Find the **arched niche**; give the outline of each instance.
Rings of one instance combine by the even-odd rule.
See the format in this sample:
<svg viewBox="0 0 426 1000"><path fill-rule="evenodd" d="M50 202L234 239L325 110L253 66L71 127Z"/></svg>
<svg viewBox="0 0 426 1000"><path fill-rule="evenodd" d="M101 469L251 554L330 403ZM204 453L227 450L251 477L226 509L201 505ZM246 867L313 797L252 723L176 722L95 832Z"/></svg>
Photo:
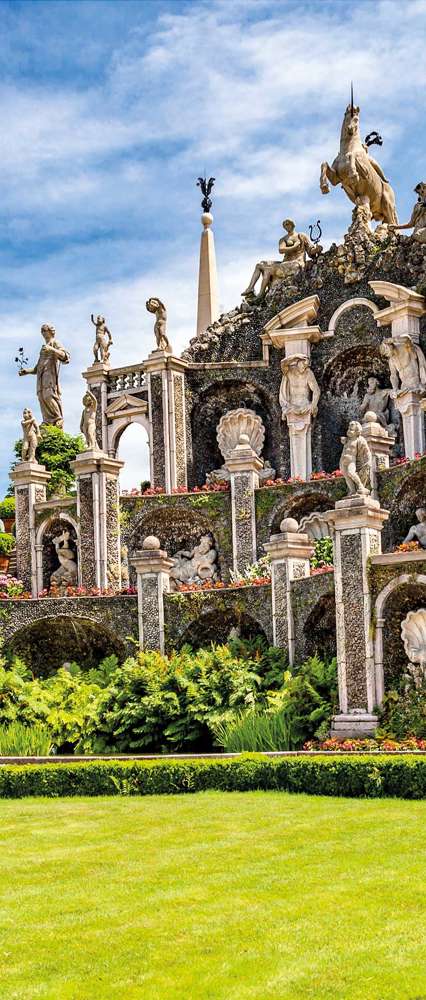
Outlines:
<svg viewBox="0 0 426 1000"><path fill-rule="evenodd" d="M312 489L312 491L306 491L299 494L293 494L282 499L274 509L272 518L270 524L270 533L273 534L279 533L281 520L287 517L293 517L300 523L302 518L314 512L324 512L333 508L334 504L333 500L326 494L317 489Z"/></svg>
<svg viewBox="0 0 426 1000"><path fill-rule="evenodd" d="M310 613L303 628L304 636L304 647L306 656L318 655L322 660L329 660L336 655L336 609L334 592L322 595Z"/></svg>
<svg viewBox="0 0 426 1000"><path fill-rule="evenodd" d="M78 569L78 579L80 583L79 542L79 533L78 524L72 516L65 512L55 512L52 516L43 521L39 527L36 534L37 591L39 592L50 587L51 574L59 568L59 562L53 540L65 530L70 531L70 546L73 550Z"/></svg>
<svg viewBox="0 0 426 1000"><path fill-rule="evenodd" d="M394 686L398 687L403 676L407 658L401 636L401 624L409 611L425 606L426 600L426 575L404 573L391 580L382 590L376 599L374 611L375 632L374 649L376 701L379 706L382 702L385 690Z"/></svg>
<svg viewBox="0 0 426 1000"><path fill-rule="evenodd" d="M124 466L120 473L120 489L129 491L133 488L139 489L141 482L151 481L151 458L149 421L141 414L131 421L122 424L118 419L112 440L112 449L114 456L125 461Z"/></svg>
<svg viewBox="0 0 426 1000"><path fill-rule="evenodd" d="M148 536L153 535L159 538L161 547L171 556L180 550L191 551L203 535L210 535L212 544L217 552L218 577L220 578L224 569L223 562L223 557L215 535L214 529L208 516L182 505L166 506L149 502L146 510L136 517L128 541L128 554L130 558L133 553L142 547L144 539ZM130 578L133 583L135 579L134 570L130 566Z"/></svg>
<svg viewBox="0 0 426 1000"><path fill-rule="evenodd" d="M104 625L86 617L65 614L54 618L44 617L26 625L15 633L8 643L6 649L10 656L19 656L26 664L35 676L44 677L52 675L65 663L76 662L83 670L95 667L107 656L115 653L120 661L124 660L127 652L121 638L109 630Z"/></svg>
<svg viewBox="0 0 426 1000"><path fill-rule="evenodd" d="M390 517L384 529L384 538L386 547L393 550L406 536L410 527L417 522L416 513L417 508L426 506L426 478L424 468L414 466L413 470L403 481L400 487L396 492L392 492L392 502L390 506ZM382 496L382 506L387 507L389 500ZM386 485L386 476L382 483Z"/></svg>
<svg viewBox="0 0 426 1000"><path fill-rule="evenodd" d="M230 410L245 406L260 416L265 427L265 440L262 457L269 460L274 468L279 469L281 465L279 442L280 436L278 429L281 421L281 413L278 401L278 392L268 394L256 384L247 380L225 379L208 386L194 401L191 414L191 428L193 463L193 481L201 486L205 481L207 473L222 466L223 460L216 438L216 430L221 417Z"/></svg>
<svg viewBox="0 0 426 1000"><path fill-rule="evenodd" d="M253 639L259 636L267 641L266 634L260 622L250 615L236 607L227 609L211 611L201 615L193 620L182 633L177 644L179 648L188 643L194 650L203 647L208 647L211 643L218 644L224 644L232 638Z"/></svg>
<svg viewBox="0 0 426 1000"><path fill-rule="evenodd" d="M363 316L362 310L366 309L370 311L374 317L379 310L378 306L371 300L364 297L354 297L341 303L332 315L329 322L328 333L334 335L338 326L339 321L344 314L353 310L353 316Z"/></svg>

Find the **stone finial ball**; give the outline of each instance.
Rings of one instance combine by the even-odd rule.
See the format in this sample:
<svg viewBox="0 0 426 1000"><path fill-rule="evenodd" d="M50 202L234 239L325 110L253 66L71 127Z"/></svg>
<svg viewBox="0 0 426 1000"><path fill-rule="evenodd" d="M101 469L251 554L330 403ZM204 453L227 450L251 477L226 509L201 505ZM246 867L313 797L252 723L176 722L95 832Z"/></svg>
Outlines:
<svg viewBox="0 0 426 1000"><path fill-rule="evenodd" d="M204 212L201 217L201 221L204 227L207 228L213 223L213 215L209 212Z"/></svg>
<svg viewBox="0 0 426 1000"><path fill-rule="evenodd" d="M146 537L143 542L143 546L142 546L144 550L160 550L160 540L155 536L151 535Z"/></svg>
<svg viewBox="0 0 426 1000"><path fill-rule="evenodd" d="M239 437L239 445L247 446L250 445L250 439L249 435L245 433L241 433Z"/></svg>
<svg viewBox="0 0 426 1000"><path fill-rule="evenodd" d="M370 410L365 413L364 419L364 423L373 423L377 422L377 416L375 412L371 410Z"/></svg>
<svg viewBox="0 0 426 1000"><path fill-rule="evenodd" d="M280 530L282 533L289 532L294 532L292 533L298 532L299 525L296 519L289 517L282 519L280 526Z"/></svg>

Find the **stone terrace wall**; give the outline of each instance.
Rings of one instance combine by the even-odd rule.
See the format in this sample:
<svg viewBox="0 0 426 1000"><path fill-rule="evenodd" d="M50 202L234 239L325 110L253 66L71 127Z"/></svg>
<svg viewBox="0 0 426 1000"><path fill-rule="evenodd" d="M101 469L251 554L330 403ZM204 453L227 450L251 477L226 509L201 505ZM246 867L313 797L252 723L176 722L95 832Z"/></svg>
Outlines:
<svg viewBox="0 0 426 1000"><path fill-rule="evenodd" d="M243 638L256 636L263 633L269 643L272 643L272 622L271 589L270 584L256 587L230 588L213 591L202 591L165 595L165 617L166 651L181 647L186 641L195 647L213 642L226 642L231 629L238 627Z"/></svg>

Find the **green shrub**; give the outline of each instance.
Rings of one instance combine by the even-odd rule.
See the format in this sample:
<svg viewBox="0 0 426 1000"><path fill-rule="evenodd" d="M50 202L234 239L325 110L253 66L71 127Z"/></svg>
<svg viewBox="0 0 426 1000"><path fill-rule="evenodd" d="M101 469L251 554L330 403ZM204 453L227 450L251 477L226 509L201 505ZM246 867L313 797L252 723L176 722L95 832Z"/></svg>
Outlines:
<svg viewBox="0 0 426 1000"><path fill-rule="evenodd" d="M342 797L394 797L408 799L424 799L426 795L426 757L401 755L366 755L360 756L290 756L270 758L260 755L204 760L110 761L16 765L0 765L0 798L20 798L28 796L77 796L175 794L197 792L209 789L224 791L272 790Z"/></svg>
<svg viewBox="0 0 426 1000"><path fill-rule="evenodd" d="M326 565L332 566L334 561L333 544L332 538L327 536L316 540L314 544L314 553L310 561L311 566L314 568L322 567Z"/></svg>
<svg viewBox="0 0 426 1000"><path fill-rule="evenodd" d="M80 452L84 451L86 447L84 439L81 435L73 436L65 432L61 428L51 425L43 425L41 429L41 440L36 450L36 457L38 462L46 467L47 471L51 473L51 478L48 485L48 495L57 492L69 493L75 486L75 478L71 468L71 464ZM22 440L15 442L15 455L20 460L22 451Z"/></svg>
<svg viewBox="0 0 426 1000"><path fill-rule="evenodd" d="M15 496L6 496L0 503L0 519L9 518L15 516Z"/></svg>
<svg viewBox="0 0 426 1000"><path fill-rule="evenodd" d="M392 690L386 693L381 707L379 719L379 734L385 736L400 740L408 736L426 738L426 679L418 689L410 679L403 678L404 687L402 691Z"/></svg>
<svg viewBox="0 0 426 1000"><path fill-rule="evenodd" d="M255 709L242 713L237 713L234 718L217 722L212 726L216 744L228 752L259 752L266 751L287 750L292 747L291 724L289 713L285 711L271 712Z"/></svg>
<svg viewBox="0 0 426 1000"><path fill-rule="evenodd" d="M0 532L0 555L8 555L14 548L16 543L13 535L7 532Z"/></svg>
<svg viewBox="0 0 426 1000"><path fill-rule="evenodd" d="M47 756L51 751L51 737L47 727L39 724L35 724L29 727L18 722L14 722L6 726L0 726L0 756Z"/></svg>

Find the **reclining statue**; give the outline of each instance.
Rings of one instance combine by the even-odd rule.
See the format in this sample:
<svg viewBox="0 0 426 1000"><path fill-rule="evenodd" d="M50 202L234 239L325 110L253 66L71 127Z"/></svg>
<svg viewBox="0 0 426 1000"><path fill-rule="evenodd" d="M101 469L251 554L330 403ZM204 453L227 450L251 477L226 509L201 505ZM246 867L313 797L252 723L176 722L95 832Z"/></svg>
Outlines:
<svg viewBox="0 0 426 1000"><path fill-rule="evenodd" d="M417 524L411 526L407 535L404 539L404 543L415 541L419 542L421 548L426 549L426 508L418 508L415 513L418 520Z"/></svg>
<svg viewBox="0 0 426 1000"><path fill-rule="evenodd" d="M399 225L390 225L389 228L395 230L399 230L413 228L412 238L421 244L426 243L426 182L419 182L413 190L418 194L418 198L413 208L410 220L407 224Z"/></svg>
<svg viewBox="0 0 426 1000"><path fill-rule="evenodd" d="M279 253L283 254L283 261L261 261L257 263L250 281L242 296L248 300L261 299L270 289L273 284L289 275L297 272L305 267L307 254L312 260L322 252L322 246L312 242L306 234L295 232L295 223L289 219L285 219L282 224L287 234L279 240ZM254 289L258 279L262 278L261 285L257 297Z"/></svg>

